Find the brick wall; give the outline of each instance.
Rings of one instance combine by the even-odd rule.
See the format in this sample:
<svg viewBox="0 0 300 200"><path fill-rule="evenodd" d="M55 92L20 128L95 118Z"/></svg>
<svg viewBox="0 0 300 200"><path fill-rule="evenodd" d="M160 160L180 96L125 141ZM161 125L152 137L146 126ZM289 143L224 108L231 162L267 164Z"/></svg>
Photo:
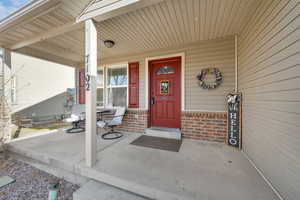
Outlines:
<svg viewBox="0 0 300 200"><path fill-rule="evenodd" d="M197 112L182 112L182 133L184 138L188 138L195 139L212 141L221 142L225 142L227 131L227 114L226 112L216 113L211 112L213 113L207 112L209 113Z"/></svg>
<svg viewBox="0 0 300 200"><path fill-rule="evenodd" d="M183 137L192 139L212 141L221 142L225 142L227 131L227 113L225 112L218 113L210 112L207 113L203 112L193 112L187 111L182 113L182 122L181 124ZM122 126L118 126L117 129L121 131L143 133L148 126L148 111L144 110L127 110L124 118Z"/></svg>
<svg viewBox="0 0 300 200"><path fill-rule="evenodd" d="M122 125L117 127L118 130L123 131L141 133L143 133L147 127L148 121L148 111L144 110L127 110L125 115L123 121Z"/></svg>

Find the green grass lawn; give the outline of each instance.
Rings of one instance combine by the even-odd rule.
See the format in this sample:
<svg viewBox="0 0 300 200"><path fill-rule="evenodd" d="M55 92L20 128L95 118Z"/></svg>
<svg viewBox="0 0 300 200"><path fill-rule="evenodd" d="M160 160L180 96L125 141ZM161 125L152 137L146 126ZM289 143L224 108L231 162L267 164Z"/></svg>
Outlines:
<svg viewBox="0 0 300 200"><path fill-rule="evenodd" d="M46 125L41 127L27 128L21 128L21 129L19 133L20 134L16 133L17 129L16 127L13 131L14 136L15 134L15 138L18 138L32 136L36 134L39 134L47 132L52 130L56 130L57 129L70 127L70 125L62 124L64 125Z"/></svg>

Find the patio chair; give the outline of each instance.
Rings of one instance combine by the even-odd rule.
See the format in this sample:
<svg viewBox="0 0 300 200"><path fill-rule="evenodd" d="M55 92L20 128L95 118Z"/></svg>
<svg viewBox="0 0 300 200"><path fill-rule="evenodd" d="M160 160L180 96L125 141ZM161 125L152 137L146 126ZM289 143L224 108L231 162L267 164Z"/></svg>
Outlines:
<svg viewBox="0 0 300 200"><path fill-rule="evenodd" d="M114 130L115 127L122 124L123 118L125 114L126 108L124 107L115 107L116 111L113 116L110 120L106 120L102 119L102 120L97 122L97 127L105 129L107 128L111 129L109 131L101 135L102 138L106 140L118 139L119 138L123 136L124 135L120 132Z"/></svg>
<svg viewBox="0 0 300 200"><path fill-rule="evenodd" d="M72 123L73 127L69 129L66 130L67 133L79 133L84 131L85 129L85 128L80 126L80 123L85 121L85 105L83 104L75 104L72 109L72 113L70 117L65 119L64 121L70 123Z"/></svg>

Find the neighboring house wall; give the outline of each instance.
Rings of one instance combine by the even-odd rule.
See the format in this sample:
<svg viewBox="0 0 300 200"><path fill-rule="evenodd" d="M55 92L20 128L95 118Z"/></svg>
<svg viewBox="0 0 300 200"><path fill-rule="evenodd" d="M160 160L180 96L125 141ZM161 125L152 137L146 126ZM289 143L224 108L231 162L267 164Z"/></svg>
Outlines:
<svg viewBox="0 0 300 200"><path fill-rule="evenodd" d="M41 117L46 117L59 116L66 113L67 112L66 108L64 106L66 101L67 93L65 92L62 93L57 95L43 101L39 103L29 107L21 111L16 113L16 114L21 116L36 117L36 118Z"/></svg>
<svg viewBox="0 0 300 200"><path fill-rule="evenodd" d="M300 91L299 87L300 81L300 19L299 15L300 11L300 2L295 0L289 1L268 0L260 2L260 6L242 32L239 38L239 84L240 90L243 94L243 118L242 122L243 138L243 149L284 198L288 200L294 200L299 199L300 193L300 123Z"/></svg>
<svg viewBox="0 0 300 200"><path fill-rule="evenodd" d="M15 53L12 53L12 73L16 72L16 103L12 105L13 112L17 112L24 109L44 101L55 96L64 92L66 92L67 88L75 88L74 73L74 68L54 63L31 57ZM53 107L52 112L45 113L45 115L55 114L57 109L61 109L61 101L57 108Z"/></svg>
<svg viewBox="0 0 300 200"><path fill-rule="evenodd" d="M234 63L234 37L227 37L229 38L205 41L183 47L177 47L165 50L163 49L136 55L123 56L100 60L102 66L103 65L112 64L122 62L132 62L139 61L140 65L139 74L139 103L141 109L146 109L145 100L147 89L145 88L146 84L145 59L149 57L164 56L164 55L173 54L184 52L185 54L185 111L193 111L226 112L226 103L225 98L227 93L234 90L234 78L235 74ZM202 68L215 67L219 68L223 75L224 81L219 88L210 90L205 90L199 87L196 76L200 73Z"/></svg>

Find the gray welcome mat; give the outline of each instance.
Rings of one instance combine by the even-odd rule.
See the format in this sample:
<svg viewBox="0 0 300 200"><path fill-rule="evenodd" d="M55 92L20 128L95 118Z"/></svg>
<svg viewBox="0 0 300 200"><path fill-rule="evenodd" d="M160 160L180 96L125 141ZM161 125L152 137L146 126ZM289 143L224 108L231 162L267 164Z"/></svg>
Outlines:
<svg viewBox="0 0 300 200"><path fill-rule="evenodd" d="M12 178L8 176L1 176L0 179L0 188L4 187L5 186L14 182L15 182L15 179Z"/></svg>
<svg viewBox="0 0 300 200"><path fill-rule="evenodd" d="M182 141L180 140L164 138L149 136L144 135L142 136L141 136L132 142L130 143L133 145L134 145L151 148L170 151L176 152L179 152Z"/></svg>

